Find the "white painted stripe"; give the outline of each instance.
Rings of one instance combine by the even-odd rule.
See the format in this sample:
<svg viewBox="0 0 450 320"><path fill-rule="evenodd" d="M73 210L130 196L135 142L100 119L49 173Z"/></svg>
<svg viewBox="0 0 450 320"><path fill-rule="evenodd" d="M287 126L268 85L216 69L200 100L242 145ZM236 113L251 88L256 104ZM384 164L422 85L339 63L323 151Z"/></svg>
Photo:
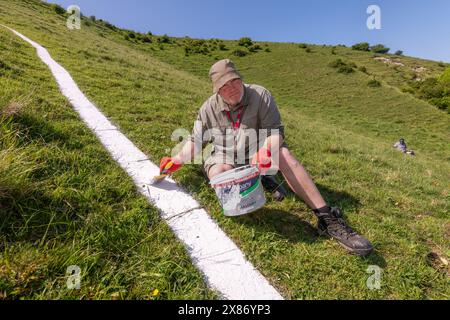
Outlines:
<svg viewBox="0 0 450 320"><path fill-rule="evenodd" d="M224 299L249 300L282 300L281 296L244 256L237 246L226 235L199 204L170 178L155 186L149 184L152 178L159 174L159 167L154 164L95 107L82 93L68 72L51 58L47 50L37 43L29 39L11 28L4 26L37 49L38 56L51 70L61 90L79 114L81 118L94 133L116 161L132 178L141 194L145 196L151 204L157 207L162 218L165 219L178 238L183 242L193 262L202 273L208 286L218 291Z"/></svg>

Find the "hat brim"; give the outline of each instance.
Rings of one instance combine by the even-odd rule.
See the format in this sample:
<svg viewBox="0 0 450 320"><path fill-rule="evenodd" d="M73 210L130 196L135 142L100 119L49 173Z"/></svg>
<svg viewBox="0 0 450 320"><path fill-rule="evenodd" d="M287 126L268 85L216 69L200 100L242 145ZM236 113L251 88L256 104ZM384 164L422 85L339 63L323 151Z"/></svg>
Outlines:
<svg viewBox="0 0 450 320"><path fill-rule="evenodd" d="M221 77L221 78L214 83L213 87L213 91L214 93L218 93L218 92L228 81L236 79L242 79L242 78L239 73L235 72L229 72Z"/></svg>

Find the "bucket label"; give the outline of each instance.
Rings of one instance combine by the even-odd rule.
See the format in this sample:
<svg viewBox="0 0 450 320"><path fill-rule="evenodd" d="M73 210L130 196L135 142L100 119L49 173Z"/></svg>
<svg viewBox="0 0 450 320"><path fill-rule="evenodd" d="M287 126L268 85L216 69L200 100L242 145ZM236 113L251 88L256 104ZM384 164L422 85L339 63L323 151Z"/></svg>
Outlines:
<svg viewBox="0 0 450 320"><path fill-rule="evenodd" d="M235 211L238 206L240 202L239 189L240 188L236 185L232 185L221 189L218 195L221 203L222 203L223 209L226 211Z"/></svg>
<svg viewBox="0 0 450 320"><path fill-rule="evenodd" d="M258 176L256 177L251 179L247 181L240 184L240 194L242 197L246 197L247 196L257 188L259 184L259 181L260 177Z"/></svg>
<svg viewBox="0 0 450 320"><path fill-rule="evenodd" d="M216 184L212 183L223 209L223 213L227 216L235 216L245 214L256 210L262 207L265 203L265 198L261 183L260 177L258 172L230 181L226 181Z"/></svg>

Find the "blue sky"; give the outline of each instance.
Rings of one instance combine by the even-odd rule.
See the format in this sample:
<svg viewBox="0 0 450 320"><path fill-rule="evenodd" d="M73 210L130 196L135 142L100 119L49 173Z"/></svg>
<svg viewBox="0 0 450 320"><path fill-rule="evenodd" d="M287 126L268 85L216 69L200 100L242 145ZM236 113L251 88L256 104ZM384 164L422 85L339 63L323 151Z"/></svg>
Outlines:
<svg viewBox="0 0 450 320"><path fill-rule="evenodd" d="M66 8L72 4L79 5L84 15L94 15L118 26L143 32L151 31L155 34L166 34L179 37L237 39L246 35L257 41L302 42L318 44L340 44L351 45L358 42L381 43L391 48L391 53L401 49L407 55L441 61L450 62L450 0L432 0L428 1L416 0L307 0L279 0L275 1L259 0L225 0L221 1L201 0L129 0L125 1L111 0L54 0L46 2L58 3ZM366 12L368 6L374 4L381 8L381 30L369 30L365 24L369 16Z"/></svg>

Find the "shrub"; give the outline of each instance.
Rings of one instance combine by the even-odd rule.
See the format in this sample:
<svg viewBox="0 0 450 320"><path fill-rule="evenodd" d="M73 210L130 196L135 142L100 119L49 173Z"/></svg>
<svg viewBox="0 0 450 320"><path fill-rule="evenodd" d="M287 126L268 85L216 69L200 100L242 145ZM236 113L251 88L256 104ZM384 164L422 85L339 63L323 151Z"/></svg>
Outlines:
<svg viewBox="0 0 450 320"><path fill-rule="evenodd" d="M267 52L271 52L270 48L268 47L266 47L264 51Z"/></svg>
<svg viewBox="0 0 450 320"><path fill-rule="evenodd" d="M143 42L146 43L152 43L152 39L148 36L144 36L142 39Z"/></svg>
<svg viewBox="0 0 450 320"><path fill-rule="evenodd" d="M353 51L354 50L363 51L369 51L370 49L369 43L365 42L361 42L363 43L358 43L352 46Z"/></svg>
<svg viewBox="0 0 450 320"><path fill-rule="evenodd" d="M381 87L381 83L377 80L375 79L370 80L367 84L369 87L373 87L373 88L377 87Z"/></svg>
<svg viewBox="0 0 450 320"><path fill-rule="evenodd" d="M339 58L329 63L329 66L333 68L336 68L347 65Z"/></svg>
<svg viewBox="0 0 450 320"><path fill-rule="evenodd" d="M414 94L415 92L415 91L412 87L407 85L403 85L400 89L402 92L407 93Z"/></svg>
<svg viewBox="0 0 450 320"><path fill-rule="evenodd" d="M131 39L135 39L136 38L136 34L134 32L130 32L128 35L129 38Z"/></svg>
<svg viewBox="0 0 450 320"><path fill-rule="evenodd" d="M364 66L362 66L357 69L362 72L367 74L367 68Z"/></svg>
<svg viewBox="0 0 450 320"><path fill-rule="evenodd" d="M0 60L0 69L9 70L13 69L4 62Z"/></svg>
<svg viewBox="0 0 450 320"><path fill-rule="evenodd" d="M309 48L307 48L306 47L305 52L310 53L313 51Z"/></svg>
<svg viewBox="0 0 450 320"><path fill-rule="evenodd" d="M401 50L397 50L395 53L395 55L402 56L403 55L403 51Z"/></svg>
<svg viewBox="0 0 450 320"><path fill-rule="evenodd" d="M157 41L159 42L157 43L164 43L168 44L172 42L171 41L168 35L166 34L162 35L164 36L158 37Z"/></svg>
<svg viewBox="0 0 450 320"><path fill-rule="evenodd" d="M226 45L222 43L219 44L219 49L223 51L228 50L226 47Z"/></svg>
<svg viewBox="0 0 450 320"><path fill-rule="evenodd" d="M92 15L88 18L94 22L96 21L96 17L93 15Z"/></svg>
<svg viewBox="0 0 450 320"><path fill-rule="evenodd" d="M244 46L248 47L253 45L253 40L252 42L251 38L247 37L243 37L239 39L238 44L240 46Z"/></svg>
<svg viewBox="0 0 450 320"><path fill-rule="evenodd" d="M300 43L299 46L299 48L306 49L307 48L307 44L303 43Z"/></svg>
<svg viewBox="0 0 450 320"><path fill-rule="evenodd" d="M104 23L105 27L106 27L112 30L116 30L117 29L116 26L115 26L107 21L104 21Z"/></svg>
<svg viewBox="0 0 450 320"><path fill-rule="evenodd" d="M370 51L374 52L375 53L385 54L389 52L390 49L381 44L378 44L370 47Z"/></svg>
<svg viewBox="0 0 450 320"><path fill-rule="evenodd" d="M260 45L254 44L256 45L253 45L248 48L250 52L257 52L257 51L262 49Z"/></svg>
<svg viewBox="0 0 450 320"><path fill-rule="evenodd" d="M184 50L186 55L193 53L194 54L209 54L210 52L208 45L205 40L191 40L189 39L185 41L185 46Z"/></svg>
<svg viewBox="0 0 450 320"><path fill-rule="evenodd" d="M450 67L447 67L447 68L444 72L439 78L439 82L446 84L450 84Z"/></svg>
<svg viewBox="0 0 450 320"><path fill-rule="evenodd" d="M247 51L238 49L234 51L233 50L233 55L234 55L238 57L243 57L247 55L248 53Z"/></svg>
<svg viewBox="0 0 450 320"><path fill-rule="evenodd" d="M60 15L65 15L67 11L62 7L61 6L56 4L52 4L52 6L55 12Z"/></svg>
<svg viewBox="0 0 450 320"><path fill-rule="evenodd" d="M124 37L125 40L130 41L130 38L128 34L127 33Z"/></svg>
<svg viewBox="0 0 450 320"><path fill-rule="evenodd" d="M345 65L346 66L342 66L338 68L338 73L340 73L349 74L354 72L354 69L352 67Z"/></svg>
<svg viewBox="0 0 450 320"><path fill-rule="evenodd" d="M440 109L443 110L447 110L450 114L450 96L445 96L447 97L444 97L435 101L429 101Z"/></svg>

